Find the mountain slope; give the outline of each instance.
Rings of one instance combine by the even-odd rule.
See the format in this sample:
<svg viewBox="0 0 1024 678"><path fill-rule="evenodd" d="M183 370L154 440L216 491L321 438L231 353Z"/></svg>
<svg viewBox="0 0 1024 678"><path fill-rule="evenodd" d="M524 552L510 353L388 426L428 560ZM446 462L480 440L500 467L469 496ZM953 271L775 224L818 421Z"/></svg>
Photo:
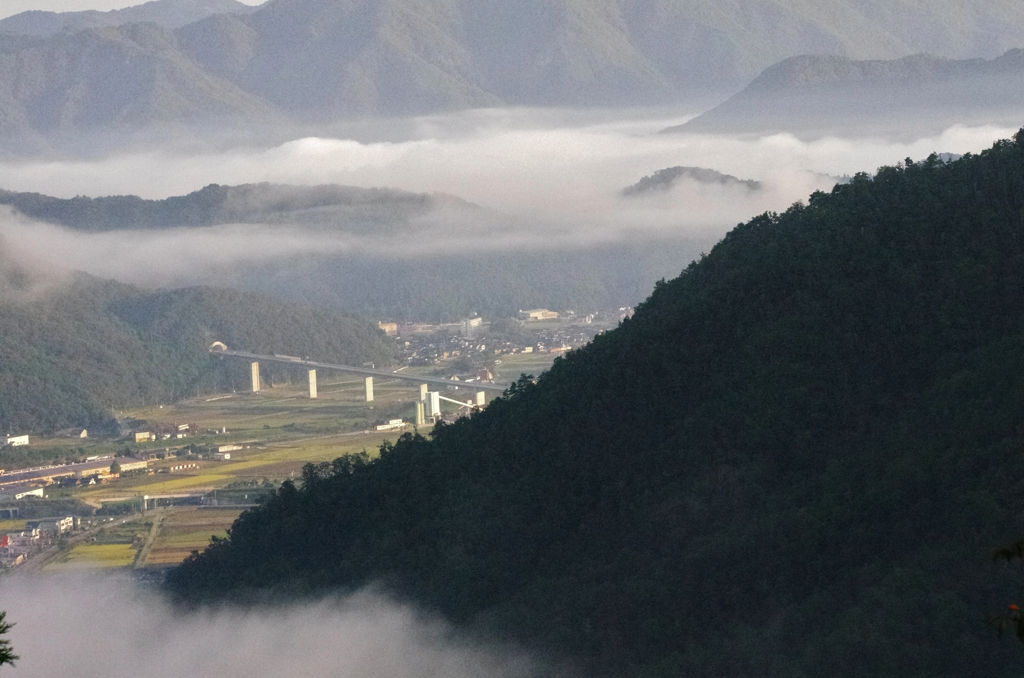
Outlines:
<svg viewBox="0 0 1024 678"><path fill-rule="evenodd" d="M984 619L1019 588L1018 573L993 568L989 549L1019 534L1024 506L1024 399L1024 130L1013 140L949 164L936 158L862 175L780 215L766 214L740 226L676 280L660 284L630 320L558 362L534 384L525 379L473 419L435 429L430 439L408 435L373 461L355 456L305 470L302 489L287 485L268 503L243 515L229 534L171 574L169 588L191 602L275 587L291 592L360 587L374 581L448 614L574 657L594 675L875 676L1012 676L1019 672L1019 647L999 640Z"/></svg>
<svg viewBox="0 0 1024 678"><path fill-rule="evenodd" d="M857 61L838 56L802 56L788 59L765 70L745 89L713 109L684 124L665 131L696 132L788 132L805 136L821 134L847 134L863 131L890 130L939 131L953 124L1018 124L1024 101L1024 50L1014 49L995 59L955 60L919 55L888 61Z"/></svg>
<svg viewBox="0 0 1024 678"><path fill-rule="evenodd" d="M509 249L494 242L518 227L492 212L448 195L327 185L309 187L268 184L234 186L211 185L187 195L149 201L135 196L76 197L70 199L0 190L0 202L37 221L60 225L89 235L50 233L43 238L74 238L76 251L97 246L105 259L100 265L89 255L73 265L101 276L170 286L204 284L252 290L282 298L370 317L416 320L457 320L478 312L492 318L514 316L521 308L545 307L591 311L632 305L645 296L650 280L677 274L680 260L688 260L711 244L707 241L636 239L629 243L575 244L571 251L546 245ZM202 250L177 265L140 263L135 248L128 247L118 258L110 249L91 241L89 236L116 231L118 241L152 249L194 251L200 237L223 254L202 265ZM217 233L220 224L230 240L260 244L260 266L252 266L251 252L223 248ZM164 238L162 245L146 241L148 237ZM454 243L437 251L431 244ZM165 276L153 275L154 267L166 271ZM205 229L199 234L188 233L189 228ZM27 225L26 235L38 226Z"/></svg>
<svg viewBox="0 0 1024 678"><path fill-rule="evenodd" d="M671 100L694 89L726 89L740 84L774 62L802 53L829 53L861 58L891 58L924 51L951 57L992 56L1024 43L1024 10L1012 2L973 2L965 7L942 6L925 13L909 2L890 3L884 11L847 0L809 5L791 0L732 0L728 2L665 0L654 3L631 0L532 0L512 4L490 0L428 0L414 4L398 0L359 0L341 4L324 0L275 0L248 17L210 19L182 30L185 44L200 44L190 52L205 64L232 62L234 70L217 70L217 74L286 108L352 112L413 112L498 103L535 105L640 104ZM242 34L247 26L258 45L246 60L230 54L234 40L212 36Z"/></svg>
<svg viewBox="0 0 1024 678"><path fill-rule="evenodd" d="M247 120L252 122L280 120L268 105L257 98L208 74L181 52L174 33L152 24L131 24L126 26L91 29L72 34L33 39L20 36L0 36L0 133L16 136L29 130L54 136L71 136L83 132L126 132L149 126L179 128L183 126Z"/></svg>
<svg viewBox="0 0 1024 678"><path fill-rule="evenodd" d="M792 0L529 0L513 3L494 0L273 0L250 12L219 13L175 30L127 25L50 36L42 43L14 34L0 35L0 129L6 145L16 147L14 136L53 135L55 130L138 129L168 121L238 123L281 122L271 114L284 111L296 121L320 121L355 115L403 115L502 105L557 106L637 106L698 99L731 93L772 63L801 54L828 54L860 59L891 59L925 51L947 58L991 57L1024 44L1024 8L1014 0L943 0L923 9L914 0L867 4L854 0L831 0L815 3ZM146 17L144 5L131 11Z"/></svg>
<svg viewBox="0 0 1024 678"><path fill-rule="evenodd" d="M162 292L146 292L127 286L81 275L44 292L33 291L25 274L7 272L0 299L0 429L46 433L72 426L101 430L111 427L111 409L167 401L204 391L246 383L245 365L227 363L210 357L206 349L215 340L256 351L323 356L342 364L372 362L385 365L393 355L393 345L369 323L249 293L207 288L196 288Z"/></svg>
<svg viewBox="0 0 1024 678"><path fill-rule="evenodd" d="M154 23L165 28L174 29L216 14L244 14L256 11L254 7L232 0L153 0L140 5L103 12L94 10L74 12L27 11L0 20L0 32L40 37L65 32L75 32L80 30L133 23Z"/></svg>
<svg viewBox="0 0 1024 678"><path fill-rule="evenodd" d="M699 184L716 185L732 187L741 187L749 191L760 191L763 187L763 183L752 180L745 180L707 168L678 166L659 170L622 190L622 196L641 196L666 192L673 188L678 183L687 181Z"/></svg>
<svg viewBox="0 0 1024 678"><path fill-rule="evenodd" d="M392 189L367 189L337 185L295 186L262 183L237 186L211 185L187 195L158 200L146 200L135 196L77 197L68 200L34 193L20 193L0 190L0 202L33 219L88 232L183 227L196 227L235 223L256 224L306 224L347 231L373 230L381 233L392 230L399 224L440 208L474 209L472 205L451 196L418 194Z"/></svg>

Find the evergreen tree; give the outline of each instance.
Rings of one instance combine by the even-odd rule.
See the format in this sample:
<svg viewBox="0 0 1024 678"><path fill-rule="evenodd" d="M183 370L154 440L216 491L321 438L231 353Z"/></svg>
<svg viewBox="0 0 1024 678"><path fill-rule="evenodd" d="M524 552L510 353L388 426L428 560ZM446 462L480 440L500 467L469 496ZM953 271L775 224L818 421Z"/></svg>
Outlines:
<svg viewBox="0 0 1024 678"><path fill-rule="evenodd" d="M8 639L0 638L0 668L6 663L13 667L16 661L20 658L13 653L13 649L11 643ZM0 636L5 635L14 625L14 623L6 622L6 611L0 611Z"/></svg>

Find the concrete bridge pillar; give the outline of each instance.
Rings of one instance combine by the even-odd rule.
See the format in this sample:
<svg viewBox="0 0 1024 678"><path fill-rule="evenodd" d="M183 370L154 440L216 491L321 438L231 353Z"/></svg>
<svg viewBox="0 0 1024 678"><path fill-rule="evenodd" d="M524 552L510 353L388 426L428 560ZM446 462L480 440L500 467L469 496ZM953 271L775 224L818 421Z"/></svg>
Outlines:
<svg viewBox="0 0 1024 678"><path fill-rule="evenodd" d="M308 370L309 386L309 395L310 399L318 399L317 386L317 378L316 369Z"/></svg>
<svg viewBox="0 0 1024 678"><path fill-rule="evenodd" d="M252 389L252 393L259 393L261 389L260 381L259 362L252 362L251 365Z"/></svg>
<svg viewBox="0 0 1024 678"><path fill-rule="evenodd" d="M365 377L366 402L374 402L374 394L373 377Z"/></svg>

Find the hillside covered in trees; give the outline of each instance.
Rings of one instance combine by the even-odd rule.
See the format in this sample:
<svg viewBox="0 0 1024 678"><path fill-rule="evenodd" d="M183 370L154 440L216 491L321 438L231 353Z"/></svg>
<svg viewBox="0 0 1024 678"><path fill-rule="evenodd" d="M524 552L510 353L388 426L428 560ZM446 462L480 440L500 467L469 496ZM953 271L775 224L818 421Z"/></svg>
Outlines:
<svg viewBox="0 0 1024 678"><path fill-rule="evenodd" d="M629 243L578 244L573 248L507 248L493 244L518 226L492 212L451 195L335 185L301 186L262 183L234 186L210 185L186 195L151 201L134 195L60 198L41 194L0 190L0 203L31 219L91 234L115 231L130 239L148 232L169 231L180 240L166 245L169 249L189 241L188 229L231 225L233 238L257 243L276 228L281 235L264 249L284 248L255 268L244 255L233 264L229 256L206 265L185 261L165 279L133 261L122 268L86 269L104 277L169 286L208 284L243 289L359 316L418 321L456 321L474 313L490 317L515 316L520 309L542 307L591 311L633 305L647 294L651 280L678 273L684 262L712 244L707 239L639 238ZM458 226L469 223L472 236L491 245L481 251L456 247L432 251L415 243L463 242L467 233ZM319 251L291 257L286 244L291 242L314 243ZM736 187L721 175L705 171L697 179ZM657 176L665 189L681 176ZM83 268L95 262L86 258Z"/></svg>
<svg viewBox="0 0 1024 678"><path fill-rule="evenodd" d="M487 0L272 0L251 11L210 14L202 4L165 3L104 16L32 15L6 21L0 30L0 147L18 153L45 150L48 145L89 149L91 137L101 146L122 143L147 129L163 135L180 129L201 133L211 128L246 129L365 116L396 116L504 106L629 106L659 105L733 91L776 61L803 54L830 54L862 59L890 59L926 52L949 58L991 57L1023 43L1024 19L1016 0L961 0L954 4L900 0L878 3L850 0L811 3L801 0L524 0L515 3Z"/></svg>
<svg viewBox="0 0 1024 678"><path fill-rule="evenodd" d="M482 625L580 662L589 674L609 676L1017 676L1024 658L1016 641L998 639L985 620L1019 593L1019 574L992 565L990 551L1024 531L1024 132L1015 139L949 164L934 157L861 176L779 214L765 214L739 227L674 281L660 283L631 320L560 360L534 383L525 378L479 415L382 448L380 458L350 457L306 470L301 487L287 483L265 505L242 514L229 535L172 572L167 585L179 598L197 603L269 589L314 592L378 584L458 620Z"/></svg>
<svg viewBox="0 0 1024 678"><path fill-rule="evenodd" d="M81 196L65 199L40 194L0 190L0 205L8 205L30 218L87 232L184 227L199 227L233 223L262 224L301 224L354 232L369 228L379 231L389 229L440 207L473 208L470 204L450 196L420 194L385 188L367 189L340 185L296 186L261 183L236 186L210 185L186 195L157 200L144 199L134 195L93 197Z"/></svg>
<svg viewBox="0 0 1024 678"><path fill-rule="evenodd" d="M248 365L210 357L208 347L214 341L255 352L318 356L343 364L369 361L385 365L394 356L394 344L368 322L244 292L207 288L151 292L78 274L47 289L12 291L0 283L0 430L46 433L69 427L111 430L113 410L168 401L206 391L248 387ZM273 380L281 368L266 367L267 378Z"/></svg>

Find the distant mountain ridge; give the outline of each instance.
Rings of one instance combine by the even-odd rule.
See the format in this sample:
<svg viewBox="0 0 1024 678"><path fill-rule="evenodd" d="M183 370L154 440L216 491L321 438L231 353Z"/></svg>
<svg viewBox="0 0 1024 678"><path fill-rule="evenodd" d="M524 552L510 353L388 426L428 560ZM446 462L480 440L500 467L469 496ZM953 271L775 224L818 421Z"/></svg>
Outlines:
<svg viewBox="0 0 1024 678"><path fill-rule="evenodd" d="M213 5L186 5L198 20L176 29L128 24L40 38L9 34L0 37L0 134L73 138L80 130L129 130L169 124L280 122L276 115L310 122L356 115L403 115L502 105L568 106L660 104L708 91L732 92L766 67L790 56L813 53L885 60L925 51L951 58L991 57L1024 44L1024 8L1011 0L964 0L957 9L922 11L913 0L897 0L878 7L851 0L835 0L810 6L797 0L527 0L512 3L496 0L273 0L250 12L235 11L202 17Z"/></svg>
<svg viewBox="0 0 1024 678"><path fill-rule="evenodd" d="M0 20L0 33L16 34L28 36L48 36L64 32L76 32L84 29L117 26L133 23L154 23L166 28L175 29L216 14L246 14L257 10L255 6L246 5L235 0L152 0L140 5L108 11L96 11L58 12L35 10L23 12Z"/></svg>
<svg viewBox="0 0 1024 678"><path fill-rule="evenodd" d="M452 196L420 194L385 188L362 188L336 185L296 186L262 183L236 186L210 185L184 196L176 196L161 200L147 200L133 195L125 196L58 198L35 193L22 193L0 190L0 205L7 205L33 219L91 232L161 228L209 226L232 223L265 224L282 223L327 226L335 230L390 229L399 224L442 207L476 209L473 205Z"/></svg>
<svg viewBox="0 0 1024 678"><path fill-rule="evenodd" d="M919 130L919 121L926 120L934 128L956 123L1004 121L1008 124L1017 125L1024 107L1024 49L1013 49L994 59L955 60L921 54L889 61L873 60L859 61L840 56L806 55L785 60L766 69L743 90L715 108L669 131L702 132L726 132L735 131L808 133L841 132L872 124L889 127L904 123Z"/></svg>
<svg viewBox="0 0 1024 678"><path fill-rule="evenodd" d="M126 240L154 231L221 226L264 236L269 228L286 228L289 236L326 246L341 240L362 242L361 249L325 250L302 259L269 255L259 266L219 262L217 270L165 284L208 284L252 290L290 300L370 317L417 320L457 320L473 313L502 318L528 307L607 309L636 303L653 280L678 273L679 261L694 258L707 243L676 239L579 245L572 249L508 249L497 246L479 251L459 249L458 244L468 232L448 229L452 224L468 224L473 237L484 240L508 234L508 223L486 209L447 194L423 194L383 188L361 188L335 185L295 186L262 183L236 186L210 185L186 195L153 200L130 196L57 198L45 195L0 190L0 203L35 221L57 225L90 235L114 231ZM424 247L442 238L451 239L451 251L400 252L403 246ZM191 233L167 233L167 237L191 240ZM107 278L119 275L98 270Z"/></svg>

